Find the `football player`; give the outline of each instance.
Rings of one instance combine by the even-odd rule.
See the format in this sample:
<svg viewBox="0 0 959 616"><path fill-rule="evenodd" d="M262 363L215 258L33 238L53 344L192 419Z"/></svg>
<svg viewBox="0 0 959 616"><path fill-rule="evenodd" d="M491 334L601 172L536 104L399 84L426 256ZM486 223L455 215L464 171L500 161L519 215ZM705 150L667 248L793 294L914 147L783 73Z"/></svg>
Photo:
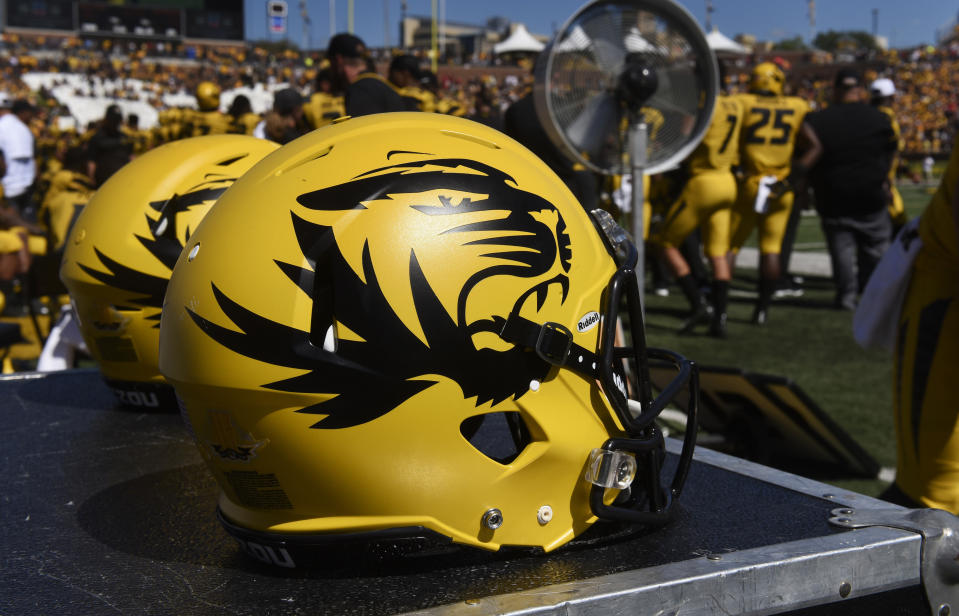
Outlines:
<svg viewBox="0 0 959 616"><path fill-rule="evenodd" d="M894 358L893 408L897 440L897 469L895 482L882 498L913 507L933 507L959 514L959 407L955 402L955 383L959 369L959 224L959 140L957 140L940 186L918 222L918 236L922 244L912 266L911 277L898 322L898 333Z"/></svg>
<svg viewBox="0 0 959 616"><path fill-rule="evenodd" d="M328 67L318 71L315 81L316 90L304 106L304 119L309 126L314 129L327 125L335 119L345 115L344 99L342 93L334 92L332 73Z"/></svg>
<svg viewBox="0 0 959 616"><path fill-rule="evenodd" d="M433 71L425 70L421 74L420 84L426 93L423 105L423 110L460 117L467 115L467 110L460 100L443 94L440 89L437 75Z"/></svg>
<svg viewBox="0 0 959 616"><path fill-rule="evenodd" d="M679 197L671 206L653 240L660 248L662 255L691 306L691 313L679 330L686 334L699 324L710 324L710 334L717 337L726 337L726 312L730 272L730 267L726 256L729 249L729 231L730 211L736 199L737 189L732 168L739 160L739 135L743 117L743 108L738 98L720 95L717 100L711 123L702 141L685 163L689 176ZM685 238L702 225L705 231L705 251L713 267L712 307L706 302L688 264L679 248Z"/></svg>
<svg viewBox="0 0 959 616"><path fill-rule="evenodd" d="M418 60L413 55L399 55L392 59L388 69L388 81L397 89L409 111L434 111L435 105L434 97L431 92L420 87L422 75L419 66Z"/></svg>
<svg viewBox="0 0 959 616"><path fill-rule="evenodd" d="M903 200L896 186L896 172L899 162L899 153L904 149L904 144L892 104L896 91L894 83L889 78L881 78L873 81L870 86L871 102L888 117L892 126L898 146L889 173L890 202L888 208L893 224L893 236L908 220L904 208Z"/></svg>
<svg viewBox="0 0 959 616"><path fill-rule="evenodd" d="M803 169L790 167L797 132L810 106L802 98L783 95L785 75L775 63L765 62L753 68L748 93L737 95L744 109L742 130L740 136L740 161L744 176L739 186L737 201L732 211L730 264L734 263L735 255L755 228L759 227L760 269L759 296L752 318L754 324L765 324L769 307L780 276L780 252L794 197L792 185L801 178ZM757 200L761 183L773 189L766 198Z"/></svg>
<svg viewBox="0 0 959 616"><path fill-rule="evenodd" d="M81 209L90 199L94 191L94 186L85 172L87 162L85 153L81 147L70 147L65 153L63 159L63 168L54 175L49 188L44 195L38 216L39 224L44 228L48 242L46 248L46 252L55 252L61 250L71 227Z"/></svg>
<svg viewBox="0 0 959 616"><path fill-rule="evenodd" d="M139 156L153 147L153 135L152 131L139 129L139 115L131 113L127 115L127 123L122 127L122 131L126 134L133 144L133 152L135 156Z"/></svg>
<svg viewBox="0 0 959 616"><path fill-rule="evenodd" d="M196 95L199 111L193 114L193 123L192 136L197 136L225 134L231 131L231 118L219 110L220 100L220 87L213 82L205 81L197 85Z"/></svg>
<svg viewBox="0 0 959 616"><path fill-rule="evenodd" d="M241 134L252 135L254 130L262 119L259 115L253 112L251 103L248 97L242 94L236 95L231 103L227 114L231 122L231 127L229 131L232 134Z"/></svg>

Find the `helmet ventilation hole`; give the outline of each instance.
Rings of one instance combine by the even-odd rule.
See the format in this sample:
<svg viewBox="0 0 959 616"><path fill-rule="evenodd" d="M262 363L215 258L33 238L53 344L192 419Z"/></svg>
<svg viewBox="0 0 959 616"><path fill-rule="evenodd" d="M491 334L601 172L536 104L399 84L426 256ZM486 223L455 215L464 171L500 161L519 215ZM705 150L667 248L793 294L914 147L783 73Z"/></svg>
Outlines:
<svg viewBox="0 0 959 616"><path fill-rule="evenodd" d="M195 258L196 257L200 247L200 243L196 243L190 251L188 255L188 262L192 262Z"/></svg>
<svg viewBox="0 0 959 616"><path fill-rule="evenodd" d="M243 154L238 156L234 156L224 160L217 163L216 162L217 166L228 166L247 157L249 154Z"/></svg>
<svg viewBox="0 0 959 616"><path fill-rule="evenodd" d="M481 453L491 459L501 464L508 464L515 460L531 441L530 432L523 420L521 414L517 412L496 412L478 415L468 418L461 423L460 430L464 438Z"/></svg>
<svg viewBox="0 0 959 616"><path fill-rule="evenodd" d="M301 166L327 156L332 151L333 147L332 145L327 145L327 146L318 151L313 151L303 158L298 160L287 166L281 168L275 171L273 175L278 176L287 173Z"/></svg>
<svg viewBox="0 0 959 616"><path fill-rule="evenodd" d="M439 131L444 135L469 141L496 150L502 149L497 144L477 136L456 131L448 130Z"/></svg>

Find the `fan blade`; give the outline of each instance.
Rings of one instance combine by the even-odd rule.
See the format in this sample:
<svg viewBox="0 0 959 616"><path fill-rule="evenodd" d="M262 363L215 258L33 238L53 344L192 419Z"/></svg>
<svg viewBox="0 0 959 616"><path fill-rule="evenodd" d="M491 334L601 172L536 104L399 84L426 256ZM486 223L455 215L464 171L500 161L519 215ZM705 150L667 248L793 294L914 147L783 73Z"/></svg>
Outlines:
<svg viewBox="0 0 959 616"><path fill-rule="evenodd" d="M624 44L624 34L621 22L621 13L617 11L602 11L588 14L581 24L582 29L591 40L590 51L594 58L597 65L609 74L617 75L621 70L625 56L627 51Z"/></svg>
<svg viewBox="0 0 959 616"><path fill-rule="evenodd" d="M618 143L619 123L620 117L619 106L614 97L608 93L599 93L588 100L579 113L565 127L567 137L574 146L581 152L595 159L610 142Z"/></svg>

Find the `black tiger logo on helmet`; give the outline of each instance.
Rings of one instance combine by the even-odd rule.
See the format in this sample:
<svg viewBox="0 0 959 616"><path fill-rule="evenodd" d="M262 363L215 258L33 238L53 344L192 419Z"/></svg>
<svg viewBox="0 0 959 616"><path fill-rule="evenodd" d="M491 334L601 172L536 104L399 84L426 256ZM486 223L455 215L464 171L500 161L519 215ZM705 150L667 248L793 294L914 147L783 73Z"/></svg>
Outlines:
<svg viewBox="0 0 959 616"><path fill-rule="evenodd" d="M146 215L150 236L134 235L140 243L167 271L166 276L152 275L124 264L94 246L94 252L106 272L79 262L79 267L93 278L104 284L132 294L128 300L133 306L157 309L156 313L146 318L157 322L154 327L159 327L160 311L169 280L169 276L184 245L193 230L187 226L182 233L178 233L177 216L190 211L193 207L213 203L237 178L217 178L193 187L181 194L175 194L170 199L150 202L148 207L157 214L156 218Z"/></svg>
<svg viewBox="0 0 959 616"><path fill-rule="evenodd" d="M523 396L533 380L543 380L550 366L530 350L507 344L477 344L478 336L499 334L508 314L478 314L470 300L478 288L501 276L509 279L513 290L505 303L517 311L526 304L540 309L549 297L562 304L568 296L572 250L564 219L553 203L520 188L508 173L470 159L424 159L373 169L340 184L301 194L297 199L303 216L291 211L291 226L308 267L276 261L277 268L314 302L309 332L267 319L234 302L212 282L212 291L220 309L241 331L223 327L186 308L193 321L216 342L246 357L308 372L261 386L278 391L335 394L330 399L298 410L323 416L312 428L347 428L376 419L437 382L429 376L441 375L458 383L466 399L475 399L475 406ZM360 224L378 208L395 208L423 233L416 234L393 228L394 237L365 235L361 246L343 246L335 220L352 215L351 224ZM443 289L424 264L427 258L455 272L456 290ZM445 243L453 237L464 258L445 252L439 257L430 252L442 235ZM335 348L324 348L324 338L334 323L355 335L338 339ZM331 224L307 221L306 214L315 213ZM390 152L410 156L422 153Z"/></svg>

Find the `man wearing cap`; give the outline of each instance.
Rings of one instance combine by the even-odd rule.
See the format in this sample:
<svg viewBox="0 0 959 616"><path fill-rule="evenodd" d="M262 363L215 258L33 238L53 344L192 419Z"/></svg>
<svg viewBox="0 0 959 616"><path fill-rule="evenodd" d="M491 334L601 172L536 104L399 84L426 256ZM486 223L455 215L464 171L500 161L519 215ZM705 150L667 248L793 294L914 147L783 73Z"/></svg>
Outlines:
<svg viewBox="0 0 959 616"><path fill-rule="evenodd" d="M352 34L340 33L332 37L328 46L327 55L337 88L344 91L345 112L347 116L358 116L397 111L406 111L407 107L400 95L389 82L373 70L367 57L367 49L362 40Z"/></svg>
<svg viewBox="0 0 959 616"><path fill-rule="evenodd" d="M881 111L888 117L894 132L898 148L894 154L889 174L889 182L890 202L887 207L892 221L893 235L909 220L904 209L904 204L895 182L899 159L899 154L904 146L899 125L896 119L892 104L896 91L894 83L889 78L880 78L873 81L870 85L871 104Z"/></svg>
<svg viewBox="0 0 959 616"><path fill-rule="evenodd" d="M29 122L36 110L26 99L18 99L11 104L10 112L0 117L0 150L2 150L6 167L6 173L1 180L6 201L24 216L32 220L34 214L33 199L33 189L36 176L36 169L34 145L34 137L28 127Z"/></svg>
<svg viewBox="0 0 959 616"><path fill-rule="evenodd" d="M807 115L801 129L801 140L805 150L798 161L801 168L809 169L823 231L827 241L837 290L835 301L836 309L855 310L858 296L889 243L891 224L886 208L889 197L889 172L898 144L889 118L879 110L865 102L862 78L856 70L840 69L834 83L834 104L824 110Z"/></svg>

